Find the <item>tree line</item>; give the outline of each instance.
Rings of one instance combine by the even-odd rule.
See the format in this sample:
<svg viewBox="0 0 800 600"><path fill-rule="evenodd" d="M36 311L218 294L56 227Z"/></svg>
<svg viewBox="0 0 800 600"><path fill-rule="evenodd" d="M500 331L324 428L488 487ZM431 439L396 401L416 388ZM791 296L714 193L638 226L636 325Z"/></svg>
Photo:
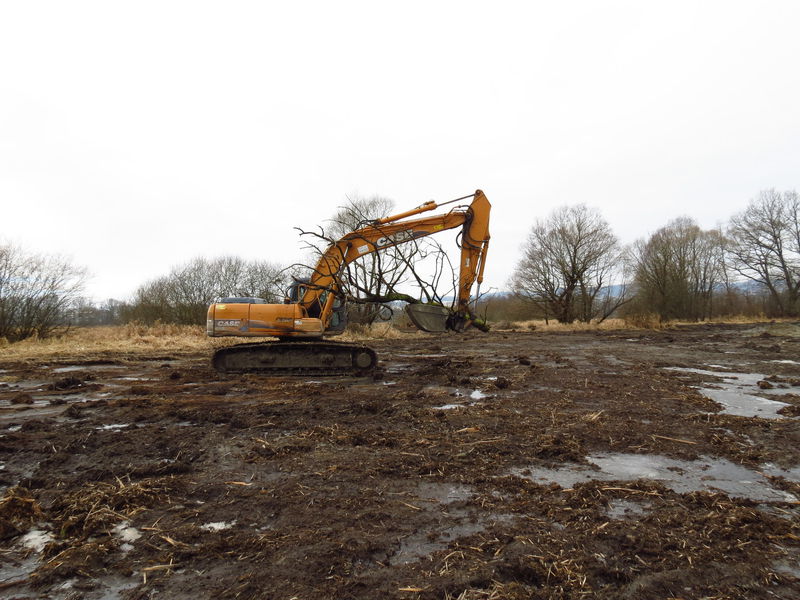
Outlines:
<svg viewBox="0 0 800 600"><path fill-rule="evenodd" d="M732 216L726 228L704 230L690 217L677 218L648 236L624 248L599 212L582 205L559 208L548 217L536 222L522 248L522 254L509 284L514 296L505 308L564 323L601 321L614 314L633 318L655 318L662 322L673 320L700 320L727 315L764 315L774 317L797 317L800 313L800 199L796 191L779 192L771 189L763 191L740 213Z"/></svg>
<svg viewBox="0 0 800 600"><path fill-rule="evenodd" d="M800 313L800 198L796 192L768 189L752 199L745 210L731 217L726 227L704 230L691 217L679 217L645 238L624 247L599 211L582 204L561 207L534 223L521 249L520 256L508 285L511 292L481 304L489 319L545 318L564 323L602 321L615 314L629 319L700 320L727 315L765 315L775 317L797 317ZM207 306L217 298L228 296L257 297L280 303L298 270L263 261L249 261L236 257L196 258L142 284L127 301L109 300L98 304L82 296L87 277L86 270L62 258L31 253L9 243L0 244L0 337L12 342L32 336L45 337L64 326L118 324L123 322L198 324L205 322ZM380 314L379 306L368 301L370 297L390 295L401 282L423 282L413 265L424 255L433 255L438 266L434 277L441 278L447 255L435 242L430 248L396 246L380 256L371 255L346 268L344 287L354 305L350 318L368 323ZM334 239L368 221L388 215L394 204L383 197L349 199L348 205L337 211L320 240Z"/></svg>

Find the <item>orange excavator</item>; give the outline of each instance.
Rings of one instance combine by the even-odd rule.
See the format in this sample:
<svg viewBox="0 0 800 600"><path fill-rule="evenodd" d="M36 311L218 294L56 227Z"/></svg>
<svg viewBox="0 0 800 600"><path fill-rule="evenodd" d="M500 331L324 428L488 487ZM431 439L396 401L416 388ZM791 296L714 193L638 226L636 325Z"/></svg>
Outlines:
<svg viewBox="0 0 800 600"><path fill-rule="evenodd" d="M406 305L406 312L417 327L429 332L462 331L476 320L469 307L472 288L476 280L480 288L490 236L488 228L491 205L482 191L478 190L473 194L438 204L431 200L409 211L370 222L331 244L320 258L309 279L292 283L285 304L269 304L259 298L224 298L208 307L207 332L208 336L277 337L279 341L242 344L217 349L213 357L213 366L221 372L300 373L330 374L367 372L375 366L377 359L373 350L363 345L321 340L325 336L335 335L344 331L344 301L339 278L348 264L365 255L458 227L462 228L459 243L461 251L457 296L454 306L448 309L440 305L416 303ZM459 204L442 214L411 219L417 215L470 199L469 205Z"/></svg>

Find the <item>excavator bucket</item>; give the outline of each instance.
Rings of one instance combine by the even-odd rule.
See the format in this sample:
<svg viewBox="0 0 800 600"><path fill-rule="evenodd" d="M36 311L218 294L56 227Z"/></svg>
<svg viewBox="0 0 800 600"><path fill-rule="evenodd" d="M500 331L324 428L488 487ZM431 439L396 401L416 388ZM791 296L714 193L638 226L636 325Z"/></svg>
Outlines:
<svg viewBox="0 0 800 600"><path fill-rule="evenodd" d="M447 329L447 322L451 312L446 308L441 306L428 304L407 304L405 310L412 322L420 329L427 332L445 332Z"/></svg>

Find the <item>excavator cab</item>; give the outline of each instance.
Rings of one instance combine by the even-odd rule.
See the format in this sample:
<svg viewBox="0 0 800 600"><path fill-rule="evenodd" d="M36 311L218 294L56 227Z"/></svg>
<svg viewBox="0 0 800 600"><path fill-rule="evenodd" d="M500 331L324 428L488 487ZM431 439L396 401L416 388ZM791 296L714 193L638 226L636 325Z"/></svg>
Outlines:
<svg viewBox="0 0 800 600"><path fill-rule="evenodd" d="M323 333L326 335L337 335L343 333L347 324L347 317L346 304L337 296L333 301L331 318L328 326ZM306 292L309 282L309 278L301 278L293 280L288 289L285 304L295 304L300 303ZM307 307L308 316L314 318L318 319L325 305L330 291L325 291L319 297L316 302Z"/></svg>

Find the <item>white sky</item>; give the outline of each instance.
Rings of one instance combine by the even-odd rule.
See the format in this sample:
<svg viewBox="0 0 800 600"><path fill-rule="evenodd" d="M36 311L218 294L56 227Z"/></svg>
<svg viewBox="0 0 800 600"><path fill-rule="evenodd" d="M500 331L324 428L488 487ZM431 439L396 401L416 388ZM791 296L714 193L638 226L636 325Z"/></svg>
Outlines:
<svg viewBox="0 0 800 600"><path fill-rule="evenodd" d="M89 295L124 299L144 282L195 256L237 255L288 264L302 258L295 226L311 228L329 218L349 194L388 196L401 211L431 199L442 201L483 189L494 206L485 287L505 288L519 248L533 222L559 205L583 202L599 209L625 243L646 235L679 215L690 215L706 228L725 222L763 188L800 188L800 1L682 2L235 2L48 2L0 0L0 238L34 251L66 254L93 273Z"/></svg>

